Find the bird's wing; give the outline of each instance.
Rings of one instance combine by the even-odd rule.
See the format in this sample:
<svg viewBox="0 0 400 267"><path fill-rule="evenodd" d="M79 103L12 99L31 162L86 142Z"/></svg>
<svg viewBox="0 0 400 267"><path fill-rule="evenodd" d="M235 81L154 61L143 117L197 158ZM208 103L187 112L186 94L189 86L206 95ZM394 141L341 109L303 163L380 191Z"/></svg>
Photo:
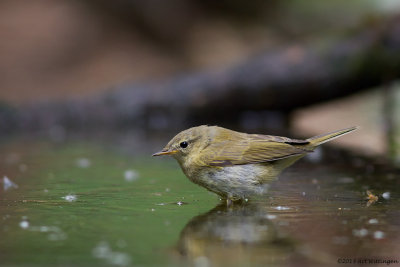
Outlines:
<svg viewBox="0 0 400 267"><path fill-rule="evenodd" d="M307 148L308 141L299 140L282 137L261 135L249 135L245 138L244 138L238 142L238 140L226 140L219 142L215 142L210 145L200 153L200 161L209 166L220 166L239 165L246 164L267 162L307 153L312 151Z"/></svg>

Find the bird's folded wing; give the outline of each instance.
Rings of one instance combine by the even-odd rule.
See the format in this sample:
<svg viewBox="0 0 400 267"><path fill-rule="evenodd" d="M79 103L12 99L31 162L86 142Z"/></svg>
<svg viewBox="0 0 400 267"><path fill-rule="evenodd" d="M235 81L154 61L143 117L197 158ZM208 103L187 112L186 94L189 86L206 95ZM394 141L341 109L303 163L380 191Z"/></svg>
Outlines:
<svg viewBox="0 0 400 267"><path fill-rule="evenodd" d="M199 157L199 160L204 164L210 166L222 166L239 165L272 161L306 153L311 151L306 148L295 146L286 141L287 142L278 142L263 138L251 138L253 139L243 140L239 142L230 141L230 140L214 143L206 148Z"/></svg>

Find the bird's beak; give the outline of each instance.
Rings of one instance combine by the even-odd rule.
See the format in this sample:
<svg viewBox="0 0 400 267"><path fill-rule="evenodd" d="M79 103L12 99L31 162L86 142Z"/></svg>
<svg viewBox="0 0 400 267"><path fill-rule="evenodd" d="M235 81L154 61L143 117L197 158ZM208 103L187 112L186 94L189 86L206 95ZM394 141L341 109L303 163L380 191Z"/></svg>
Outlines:
<svg viewBox="0 0 400 267"><path fill-rule="evenodd" d="M152 155L153 156L159 156L166 155L170 155L174 154L178 152L178 150L167 150L163 149L163 150Z"/></svg>

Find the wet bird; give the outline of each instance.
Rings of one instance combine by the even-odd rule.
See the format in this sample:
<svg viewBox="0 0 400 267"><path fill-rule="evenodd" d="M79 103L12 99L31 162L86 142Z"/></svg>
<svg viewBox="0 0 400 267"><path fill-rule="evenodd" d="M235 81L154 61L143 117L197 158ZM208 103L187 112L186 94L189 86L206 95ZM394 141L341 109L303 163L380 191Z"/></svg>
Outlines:
<svg viewBox="0 0 400 267"><path fill-rule="evenodd" d="M313 137L304 140L268 135L242 133L216 126L202 125L185 130L177 134L160 152L153 154L153 156L170 155L176 159L184 173L191 181L221 196L229 202L248 198L256 194L262 194L266 191L268 184L276 178L280 172L313 150L318 146L357 129L357 127L352 127Z"/></svg>

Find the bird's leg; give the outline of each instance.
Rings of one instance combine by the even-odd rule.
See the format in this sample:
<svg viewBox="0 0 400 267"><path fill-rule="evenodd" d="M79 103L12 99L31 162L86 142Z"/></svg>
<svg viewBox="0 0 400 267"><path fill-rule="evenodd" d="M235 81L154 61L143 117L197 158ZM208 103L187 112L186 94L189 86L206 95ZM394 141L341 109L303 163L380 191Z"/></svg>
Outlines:
<svg viewBox="0 0 400 267"><path fill-rule="evenodd" d="M231 207L233 204L235 200L234 196L230 193L228 193L226 200L227 207Z"/></svg>

